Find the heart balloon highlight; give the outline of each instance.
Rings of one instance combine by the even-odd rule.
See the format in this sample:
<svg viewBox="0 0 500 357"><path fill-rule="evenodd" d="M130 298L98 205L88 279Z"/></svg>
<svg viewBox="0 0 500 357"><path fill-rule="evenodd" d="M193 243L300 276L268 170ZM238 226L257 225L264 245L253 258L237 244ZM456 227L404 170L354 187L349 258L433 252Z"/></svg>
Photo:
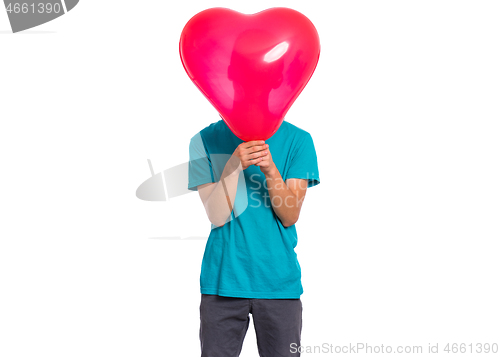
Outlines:
<svg viewBox="0 0 500 357"><path fill-rule="evenodd" d="M215 108L233 133L243 141L260 140L267 140L277 131L289 109L309 81L318 63L320 52L320 44L317 30L308 18L296 10L280 7L272 8L250 15L240 13L230 9L218 7L205 10L198 13L187 22L181 34L179 45L179 52L183 66L191 80Z"/></svg>

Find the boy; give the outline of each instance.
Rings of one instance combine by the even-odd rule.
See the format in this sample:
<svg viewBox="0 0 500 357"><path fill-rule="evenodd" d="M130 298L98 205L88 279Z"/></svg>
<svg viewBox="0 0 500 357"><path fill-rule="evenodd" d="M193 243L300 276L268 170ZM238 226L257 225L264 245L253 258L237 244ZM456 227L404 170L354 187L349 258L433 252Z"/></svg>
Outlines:
<svg viewBox="0 0 500 357"><path fill-rule="evenodd" d="M297 244L297 235L295 227L307 189L320 183L316 153L310 133L284 121L270 139L245 142L235 136L222 119L200 131L190 140L189 189L198 191L212 226L203 257L200 278L201 292L199 337L201 345L202 357L239 357L252 313L260 357L300 356L300 353L292 353L290 344L299 347L302 325L302 303L299 296L303 293L301 281L301 271L294 248Z"/></svg>

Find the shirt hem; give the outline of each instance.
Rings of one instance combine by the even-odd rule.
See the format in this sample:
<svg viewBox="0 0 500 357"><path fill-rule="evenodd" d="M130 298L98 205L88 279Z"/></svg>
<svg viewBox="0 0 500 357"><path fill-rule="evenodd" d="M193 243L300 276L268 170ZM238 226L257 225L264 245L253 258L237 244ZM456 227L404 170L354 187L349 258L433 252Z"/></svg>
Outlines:
<svg viewBox="0 0 500 357"><path fill-rule="evenodd" d="M215 183L214 181L208 180L209 181L203 180L198 181L190 182L188 186L188 190L196 191L198 190L197 187L198 186L208 183Z"/></svg>
<svg viewBox="0 0 500 357"><path fill-rule="evenodd" d="M200 288L200 292L203 294L212 295L216 295L230 297L250 298L271 299L298 299L303 292L298 293L296 292L280 292L276 293L262 292L234 291L213 288Z"/></svg>
<svg viewBox="0 0 500 357"><path fill-rule="evenodd" d="M286 182L286 179L293 179L293 178L297 179L301 179L308 180L308 185L307 187L309 188L317 185L320 184L320 180L318 177L317 179L308 177L304 177L304 175L288 174L287 175L285 180Z"/></svg>

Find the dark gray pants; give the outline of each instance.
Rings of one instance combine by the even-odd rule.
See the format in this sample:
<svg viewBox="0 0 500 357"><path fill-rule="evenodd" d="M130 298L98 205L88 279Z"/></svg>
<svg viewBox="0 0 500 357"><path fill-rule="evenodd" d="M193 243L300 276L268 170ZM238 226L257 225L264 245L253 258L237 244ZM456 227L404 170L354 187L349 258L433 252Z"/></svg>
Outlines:
<svg viewBox="0 0 500 357"><path fill-rule="evenodd" d="M238 357L241 352L244 338L248 329L250 318L249 314L252 314L258 348L260 357L300 357L299 351L302 323L302 303L300 299L263 299L226 297L215 295L201 294L200 313L200 329L199 333L201 346L201 357Z"/></svg>

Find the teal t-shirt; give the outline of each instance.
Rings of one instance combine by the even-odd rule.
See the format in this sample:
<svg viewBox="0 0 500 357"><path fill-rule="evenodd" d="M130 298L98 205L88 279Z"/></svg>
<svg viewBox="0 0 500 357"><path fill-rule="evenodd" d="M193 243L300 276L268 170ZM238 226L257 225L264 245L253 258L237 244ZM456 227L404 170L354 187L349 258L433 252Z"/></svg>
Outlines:
<svg viewBox="0 0 500 357"><path fill-rule="evenodd" d="M201 267L200 288L202 294L206 294L233 297L271 299L298 299L303 292L301 280L301 269L294 249L298 240L295 225L284 227L272 207L264 176L258 166L252 165L240 173L233 210L229 221L222 227L213 225L206 245ZM188 189L197 191L197 186L211 182L218 182L226 163L236 148L244 141L235 136L222 119L209 125L191 138L189 149L190 157L188 179ZM314 144L310 134L284 120L276 133L270 138L266 140L274 162L284 181L289 178L308 179L308 188L320 183L317 160Z"/></svg>

